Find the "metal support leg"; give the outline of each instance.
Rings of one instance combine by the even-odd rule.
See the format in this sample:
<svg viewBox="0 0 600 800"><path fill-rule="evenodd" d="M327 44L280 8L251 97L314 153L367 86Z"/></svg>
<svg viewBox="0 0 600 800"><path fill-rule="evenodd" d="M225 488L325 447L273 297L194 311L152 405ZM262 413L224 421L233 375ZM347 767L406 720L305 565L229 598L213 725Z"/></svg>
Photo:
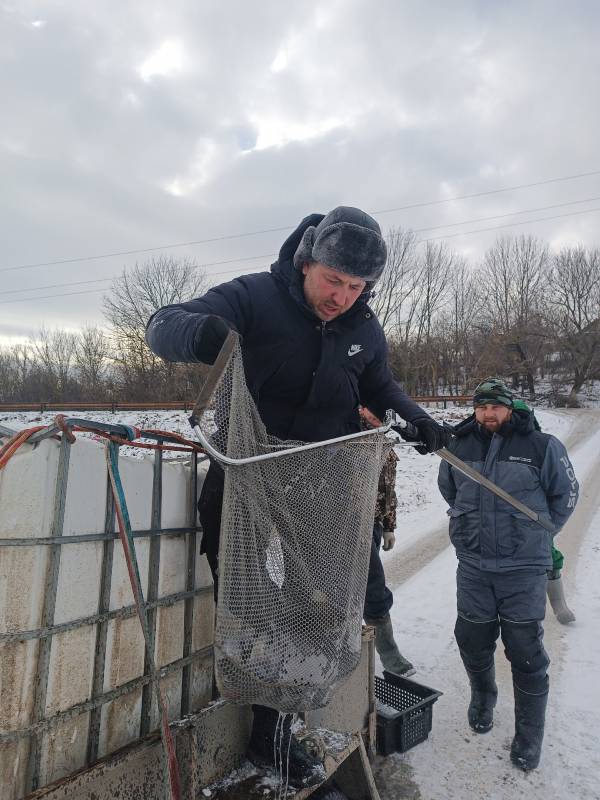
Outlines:
<svg viewBox="0 0 600 800"><path fill-rule="evenodd" d="M94 669L92 687L92 699L100 696L104 689L104 681L107 635L109 620L107 619L97 625ZM104 540L98 608L98 614L104 614L110 610L110 599L113 561L114 539ZM88 737L87 764L91 765L97 760L102 707L91 710ZM107 479L107 488L104 530L107 534L115 531L115 512L114 497Z"/></svg>
<svg viewBox="0 0 600 800"><path fill-rule="evenodd" d="M197 538L196 532L192 531L187 536L186 573L186 592L195 589ZM193 630L195 597L191 597L185 601L184 612L184 631L183 654L184 659L193 652ZM197 511L197 454L195 450L191 455L190 460L191 473L190 478L190 504L188 525L192 528L196 527ZM181 717L190 713L192 700L191 692L193 664L190 664L182 670Z"/></svg>
<svg viewBox="0 0 600 800"><path fill-rule="evenodd" d="M58 463L51 537L62 537L63 529L71 445L64 434L61 441ZM34 700L32 718L32 725L44 718L45 714L52 636L40 639L34 691ZM44 599L40 626L45 628L54 624L54 619L61 553L61 544L53 544L49 549L44 592ZM42 736L38 735L31 738L26 777L27 792L35 791L39 787L40 775Z"/></svg>
<svg viewBox="0 0 600 800"><path fill-rule="evenodd" d="M151 528L160 528L161 522L162 496L162 450L155 450L153 481L151 522ZM146 596L146 601L151 602L157 599L160 565L160 538L153 538L150 543L148 586ZM150 732L153 688L150 682L142 689L142 701L140 727L140 735L145 736ZM155 647L155 641L157 612L156 607L146 611L148 628L150 639L150 650L153 654ZM144 675L150 674L150 663L146 652L144 664Z"/></svg>

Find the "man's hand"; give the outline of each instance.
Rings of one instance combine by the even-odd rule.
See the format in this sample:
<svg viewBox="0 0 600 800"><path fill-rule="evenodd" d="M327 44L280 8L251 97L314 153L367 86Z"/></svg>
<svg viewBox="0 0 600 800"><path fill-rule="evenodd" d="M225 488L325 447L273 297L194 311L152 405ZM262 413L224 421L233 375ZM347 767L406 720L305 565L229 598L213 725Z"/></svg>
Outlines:
<svg viewBox="0 0 600 800"><path fill-rule="evenodd" d="M221 317L216 315L208 315L202 322L197 331L194 344L194 349L198 360L206 364L213 364L231 328L228 322Z"/></svg>
<svg viewBox="0 0 600 800"><path fill-rule="evenodd" d="M372 412L368 408L364 406L359 406L359 414L366 424L373 428L381 427L383 424L381 420Z"/></svg>
<svg viewBox="0 0 600 800"><path fill-rule="evenodd" d="M449 432L441 425L430 418L428 418L416 423L420 436L424 444L415 448L420 454L432 453L448 445L451 437Z"/></svg>
<svg viewBox="0 0 600 800"><path fill-rule="evenodd" d="M394 547L396 539L395 538L395 533L392 531L383 531L383 544L382 549L385 551L389 551Z"/></svg>

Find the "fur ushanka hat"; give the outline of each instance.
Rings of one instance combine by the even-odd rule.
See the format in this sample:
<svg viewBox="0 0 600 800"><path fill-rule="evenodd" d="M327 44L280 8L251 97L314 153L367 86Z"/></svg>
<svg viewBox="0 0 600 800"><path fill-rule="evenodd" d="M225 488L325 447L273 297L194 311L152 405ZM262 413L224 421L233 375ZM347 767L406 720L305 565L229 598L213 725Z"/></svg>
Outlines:
<svg viewBox="0 0 600 800"><path fill-rule="evenodd" d="M330 211L316 227L310 226L304 232L293 259L296 268L301 269L304 263L319 262L337 270L364 280L371 285L375 283L383 271L387 256L387 249L378 224L372 217L358 208L340 206Z"/></svg>

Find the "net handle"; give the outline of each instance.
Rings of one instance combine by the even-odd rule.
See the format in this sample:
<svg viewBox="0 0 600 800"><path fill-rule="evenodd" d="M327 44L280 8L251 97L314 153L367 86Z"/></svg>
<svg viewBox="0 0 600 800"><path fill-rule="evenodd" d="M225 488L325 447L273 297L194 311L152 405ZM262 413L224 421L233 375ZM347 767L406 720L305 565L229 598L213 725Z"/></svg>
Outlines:
<svg viewBox="0 0 600 800"><path fill-rule="evenodd" d="M196 430L203 415L210 404L212 397L221 378L228 364L237 341L239 337L231 328L214 362L209 371L198 396L190 417L189 421L192 427Z"/></svg>

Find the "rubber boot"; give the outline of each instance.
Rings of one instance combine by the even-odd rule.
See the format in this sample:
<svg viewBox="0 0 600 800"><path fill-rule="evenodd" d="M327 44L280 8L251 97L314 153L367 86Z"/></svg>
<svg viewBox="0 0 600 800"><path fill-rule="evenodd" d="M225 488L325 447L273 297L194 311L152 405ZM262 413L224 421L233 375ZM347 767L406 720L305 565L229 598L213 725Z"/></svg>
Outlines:
<svg viewBox="0 0 600 800"><path fill-rule="evenodd" d="M292 786L299 788L317 785L325 780L326 774L322 763L308 754L291 732L292 714L280 716L278 711L263 706L253 705L254 716L252 731L247 753L248 759L257 766L265 766L281 773L284 782L288 780Z"/></svg>
<svg viewBox="0 0 600 800"><path fill-rule="evenodd" d="M567 624L575 621L575 615L569 608L566 603L564 592L564 588L560 571L554 578L555 573L550 573L547 585L547 595L554 613L558 621L562 624Z"/></svg>
<svg viewBox="0 0 600 800"><path fill-rule="evenodd" d="M365 618L366 624L374 626L375 630L375 647L385 670L401 677L408 677L414 674L416 670L412 664L402 656L394 639L393 630L390 616L388 613L385 617L379 618Z"/></svg>
<svg viewBox="0 0 600 800"><path fill-rule="evenodd" d="M490 668L477 672L467 670L471 688L471 698L468 710L468 721L472 730L480 734L489 732L493 726L493 712L496 704L498 691L495 679L495 669L493 663Z"/></svg>
<svg viewBox="0 0 600 800"><path fill-rule="evenodd" d="M545 713L548 695L547 691L541 694L530 694L522 691L514 684L515 710L515 735L511 746L510 757L513 765L524 771L534 770L539 765L541 753L544 731Z"/></svg>

